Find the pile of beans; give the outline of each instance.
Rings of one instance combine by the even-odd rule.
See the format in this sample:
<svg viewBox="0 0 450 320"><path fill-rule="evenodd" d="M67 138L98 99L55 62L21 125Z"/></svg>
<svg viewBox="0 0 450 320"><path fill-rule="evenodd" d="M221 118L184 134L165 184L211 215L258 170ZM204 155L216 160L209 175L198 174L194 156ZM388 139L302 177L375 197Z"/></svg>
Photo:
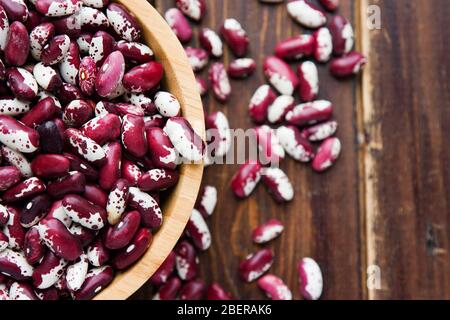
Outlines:
<svg viewBox="0 0 450 320"><path fill-rule="evenodd" d="M126 269L137 261L152 243L152 233L161 226L163 219L159 201L161 193L171 189L178 181L178 158L196 161L202 160L205 144L182 115L180 105L174 96L159 87L164 73L162 65L156 61L152 49L142 42L141 28L135 17L122 5L104 0L34 0L26 3L22 0L0 0L0 209L0 299L52 300L62 298L91 299L114 279L114 272Z"/></svg>
<svg viewBox="0 0 450 320"><path fill-rule="evenodd" d="M254 132L260 153L269 166L264 166L256 159L251 159L241 166L231 182L231 188L239 200L250 196L261 180L277 203L290 202L294 196L294 189L287 175L277 165L288 155L300 163L311 163L313 170L320 173L332 167L341 153L341 142L335 135L339 125L333 118L334 106L332 102L319 99L319 80L317 64L329 64L330 74L339 79L350 78L358 74L366 64L366 59L354 49L354 36L353 27L347 19L335 13L339 5L339 0L323 0L319 1L328 14L308 0L291 0L286 3L288 15L303 27L314 32L285 39L276 45L273 55L265 58L263 62L263 71L268 81L257 89L249 103L249 116L256 125ZM194 34L190 20L197 23L202 21L207 9L205 0L175 0L177 7L166 11L165 18L183 44L193 69L196 73L200 93L203 97L211 90L215 98L222 103L227 103L232 93L230 78L247 78L256 70L257 62L248 56L249 37L240 23L234 19L226 19L218 32L206 27L199 29L199 41L201 49L188 46ZM197 268L198 260L197 253L208 249L211 243L211 235L205 220L212 212L217 200L217 190L211 186L206 186L200 195L185 234L174 251L151 280L157 291L154 299L231 299L230 295L217 282L208 286L198 276ZM261 249L245 258L241 263L238 272L243 282L257 281L260 288L270 299L292 300L292 292L279 277L267 273L275 259L271 249ZM311 258L304 258L297 263L300 292L305 299L314 300L321 298L323 286L322 274L319 265ZM209 148L214 148L214 157L223 157L231 148L230 124L225 114L220 111L206 115L206 128L217 130L219 137L208 136ZM252 236L255 244L265 244L277 238L285 228L279 220L271 219L254 230ZM227 67L219 61L224 51L224 41L236 58ZM208 81L197 74L209 66ZM260 0L261 3L283 3L285 0ZM291 69L291 63L297 63L297 73ZM296 96L300 99L300 104L296 103ZM318 148L313 147L316 142L320 144Z"/></svg>

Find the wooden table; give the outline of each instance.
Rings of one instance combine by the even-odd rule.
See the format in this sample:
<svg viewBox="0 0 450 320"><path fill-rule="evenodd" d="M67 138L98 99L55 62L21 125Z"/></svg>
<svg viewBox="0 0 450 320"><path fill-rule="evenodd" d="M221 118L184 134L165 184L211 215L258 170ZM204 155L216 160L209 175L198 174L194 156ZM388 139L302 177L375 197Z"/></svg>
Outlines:
<svg viewBox="0 0 450 320"><path fill-rule="evenodd" d="M205 183L218 187L220 197L216 212L209 222L213 237L212 249L201 255L201 275L207 282L218 281L238 299L256 299L264 297L255 284L243 284L236 275L240 259L259 248L251 241L251 229L273 216L284 222L286 229L282 237L270 244L276 255L271 272L282 277L293 290L295 298L299 298L296 268L297 261L305 256L314 257L322 267L324 278L324 299L425 299L450 298L450 261L448 252L450 243L450 66L449 59L450 45L450 7L447 0L341 0L340 13L352 20L357 29L358 49L368 56L369 64L362 77L354 81L337 81L330 76L326 67L320 67L321 89L320 97L333 101L336 106L336 117L340 125L338 135L343 144L343 154L335 168L324 174L316 174L307 166L288 160L281 164L295 184L295 200L287 206L277 206L261 185L249 200L236 201L229 188L230 177L236 172L237 166L212 167L206 170ZM242 23L251 38L251 55L260 65L263 57L272 53L276 43L289 36L301 33L302 29L288 17L285 5L270 6L261 4L256 0L208 0L208 12L203 25L218 29L224 18L234 17ZM247 104L254 90L265 81L260 68L250 80L233 82L233 96L229 103L223 106L210 97L204 100L206 111L221 110L227 114L233 128L249 128L253 126L247 114ZM366 26L368 5L378 5L382 17L380 30L369 30ZM368 270L372 280L378 269L381 273L381 287L367 286ZM152 297L150 286L144 286L133 298L145 299ZM174 3L170 0L156 0L156 7L162 12ZM227 63L233 58L228 49L223 60Z"/></svg>

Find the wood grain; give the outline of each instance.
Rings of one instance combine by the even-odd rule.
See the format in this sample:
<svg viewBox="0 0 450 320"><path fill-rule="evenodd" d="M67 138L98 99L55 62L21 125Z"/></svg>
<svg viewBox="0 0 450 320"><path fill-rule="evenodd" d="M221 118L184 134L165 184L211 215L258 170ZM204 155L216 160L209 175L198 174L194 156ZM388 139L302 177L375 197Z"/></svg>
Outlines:
<svg viewBox="0 0 450 320"><path fill-rule="evenodd" d="M112 283L95 298L98 299L123 299L127 298L143 285L165 259L172 249L181 235L194 205L202 178L203 165L182 165L180 172L180 178L176 188L171 192L162 209L164 213L164 223L154 237L152 245L139 262L126 271L117 275ZM195 131L204 137L204 120L202 106L193 73L190 67L183 49L171 30L156 10L144 0L118 0L136 15L141 24L145 41L150 45L159 61L163 64L165 72L163 85L178 98L182 107L183 116L191 123Z"/></svg>
<svg viewBox="0 0 450 320"><path fill-rule="evenodd" d="M450 9L446 0L427 1L423 0L372 1L364 0L361 9L362 16L368 5L378 5L383 15L381 30L370 31L364 28L362 47L370 62L363 77L362 114L366 140L363 157L364 166L367 232L368 249L367 254L368 264L380 266L382 280L381 290L369 290L370 299L450 299L450 264L449 255L450 229L449 157L447 141L450 136L449 85L450 66L448 59L450 33L448 29Z"/></svg>

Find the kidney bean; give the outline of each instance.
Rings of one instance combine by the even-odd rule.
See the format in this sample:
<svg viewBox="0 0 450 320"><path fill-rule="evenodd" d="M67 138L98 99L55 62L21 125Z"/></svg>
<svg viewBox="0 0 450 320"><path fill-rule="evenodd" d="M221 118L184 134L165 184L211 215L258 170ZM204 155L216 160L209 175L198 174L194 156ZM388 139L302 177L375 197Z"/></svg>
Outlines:
<svg viewBox="0 0 450 320"><path fill-rule="evenodd" d="M0 273L1 273L15 280L20 281L29 280L33 273L33 268L27 261L25 257L22 252L17 252L10 249L6 249L0 253Z"/></svg>
<svg viewBox="0 0 450 320"><path fill-rule="evenodd" d="M114 51L116 41L111 35L106 32L102 31L96 32L91 40L90 45L89 52L89 56L92 57L99 67L102 65L104 60Z"/></svg>
<svg viewBox="0 0 450 320"><path fill-rule="evenodd" d="M179 174L177 171L166 169L151 169L151 170L143 174L138 181L138 187L143 191L150 192L154 191L165 190L171 188L177 184L179 178Z"/></svg>
<svg viewBox="0 0 450 320"><path fill-rule="evenodd" d="M35 264L39 262L43 258L45 253L45 249L41 241L38 228L37 226L33 226L26 232L25 236L24 245L24 249L23 249L25 257L29 264Z"/></svg>
<svg viewBox="0 0 450 320"><path fill-rule="evenodd" d="M278 163L285 158L285 152L278 139L273 129L266 125L254 128L254 131L259 150L260 157L265 163L269 164L273 164Z"/></svg>
<svg viewBox="0 0 450 320"><path fill-rule="evenodd" d="M270 123L275 124L282 122L284 120L287 113L294 108L294 104L295 100L292 96L280 95L282 96L277 97L273 103L268 107L268 111L267 118L268 119Z"/></svg>
<svg viewBox="0 0 450 320"><path fill-rule="evenodd" d="M95 267L99 267L105 265L108 261L110 257L109 251L106 249L101 240L101 239L97 238L87 249L87 258L90 264L94 266Z"/></svg>
<svg viewBox="0 0 450 320"><path fill-rule="evenodd" d="M281 94L286 95L293 95L294 90L298 87L298 78L289 66L282 60L277 57L273 56L268 56L264 61L263 70L266 77L269 81Z"/></svg>
<svg viewBox="0 0 450 320"><path fill-rule="evenodd" d="M114 114L106 114L97 117L91 120L83 125L80 130L85 136L93 140L100 145L104 145L105 143L110 142L116 139L120 136L121 124L120 118Z"/></svg>
<svg viewBox="0 0 450 320"><path fill-rule="evenodd" d="M19 21L23 23L25 23L28 18L29 12L28 8L27 6L23 0L0 0L0 5L3 7L7 14L10 20L15 21Z"/></svg>
<svg viewBox="0 0 450 320"><path fill-rule="evenodd" d="M10 26L9 21L7 15L7 13L4 8L0 5L0 50L4 52L6 45Z"/></svg>
<svg viewBox="0 0 450 320"><path fill-rule="evenodd" d="M312 164L313 169L317 172L323 172L330 168L336 162L340 155L342 148L341 141L337 138L332 137L325 140L321 145L317 152Z"/></svg>
<svg viewBox="0 0 450 320"><path fill-rule="evenodd" d="M96 77L95 85L97 94L102 97L106 97L110 96L116 91L118 87L121 83L124 77L125 69L125 61L123 56L120 51L113 51L105 60L102 66L99 70Z"/></svg>
<svg viewBox="0 0 450 320"><path fill-rule="evenodd" d="M231 133L227 117L221 111L207 115L205 119L207 129L207 141L210 142L208 146L208 152L209 152L216 157L221 157L227 154L231 147Z"/></svg>
<svg viewBox="0 0 450 320"><path fill-rule="evenodd" d="M37 26L45 21L46 19L36 11L32 8L29 8L28 17L24 24L29 32L30 32Z"/></svg>
<svg viewBox="0 0 450 320"><path fill-rule="evenodd" d="M81 244L78 239L69 232L66 227L61 221L54 218L46 219L41 221L38 227L39 233L42 240L47 247L58 256L69 261L73 261L77 259L82 253L82 248Z"/></svg>
<svg viewBox="0 0 450 320"><path fill-rule="evenodd" d="M154 60L154 53L151 48L146 45L142 43L136 42L128 42L124 40L120 40L116 45L116 50L118 50L122 53L125 58L134 62L140 64L146 63Z"/></svg>
<svg viewBox="0 0 450 320"><path fill-rule="evenodd" d="M8 210L7 207L4 206L0 204L0 225L3 225L8 223L10 215Z"/></svg>
<svg viewBox="0 0 450 320"><path fill-rule="evenodd" d="M30 102L26 101L22 101L15 97L6 97L2 99L0 99L0 115L15 116L23 114L29 112L30 108Z"/></svg>
<svg viewBox="0 0 450 320"><path fill-rule="evenodd" d="M70 38L66 35L57 35L47 43L43 49L40 58L41 62L47 65L54 65L62 61L64 57L68 52L70 45Z"/></svg>
<svg viewBox="0 0 450 320"><path fill-rule="evenodd" d="M83 158L92 163L100 166L107 161L107 157L105 151L96 142L91 139L86 137L79 131L75 129L67 129L64 134L67 143L72 147L75 152ZM0 138L1 141L1 135Z"/></svg>
<svg viewBox="0 0 450 320"><path fill-rule="evenodd" d="M245 56L248 50L249 41L248 36L246 32L241 25L236 19L231 18L225 20L221 28L221 33L223 37L236 57L241 57Z"/></svg>
<svg viewBox="0 0 450 320"><path fill-rule="evenodd" d="M76 237L83 247L85 247L89 245L93 242L95 237L96 237L97 233L95 230L92 230L84 227L77 223L72 223L69 229L69 231L72 235Z"/></svg>
<svg viewBox="0 0 450 320"><path fill-rule="evenodd" d="M172 274L175 268L175 265L176 255L174 251L171 251L168 256L160 266L150 279L151 284L156 286L160 286L164 285Z"/></svg>
<svg viewBox="0 0 450 320"><path fill-rule="evenodd" d="M302 162L307 162L311 161L314 157L314 152L312 147L310 143L304 138L302 136L300 132L296 127L292 126L282 126L277 129L276 133L278 138L286 153L296 160Z"/></svg>
<svg viewBox="0 0 450 320"><path fill-rule="evenodd" d="M275 101L276 95L274 91L267 85L261 85L255 92L252 97L250 101L249 108L249 112L250 116L254 122L259 123L263 123L266 119L269 106Z"/></svg>
<svg viewBox="0 0 450 320"><path fill-rule="evenodd" d="M229 76L233 78L246 78L252 74L255 71L256 67L256 63L253 59L249 58L241 58L235 60L231 62L227 70Z"/></svg>
<svg viewBox="0 0 450 320"><path fill-rule="evenodd" d="M87 6L95 8L100 9L104 8L109 2L109 0L80 0L82 1L84 6Z"/></svg>
<svg viewBox="0 0 450 320"><path fill-rule="evenodd" d="M101 11L95 8L89 7L82 7L79 12L81 28L84 30L106 30L110 27L109 21L105 14Z"/></svg>
<svg viewBox="0 0 450 320"><path fill-rule="evenodd" d="M200 21L204 16L206 12L206 4L204 0L197 0L193 1L189 0L176 0L176 4L179 9L188 17L196 21Z"/></svg>
<svg viewBox="0 0 450 320"><path fill-rule="evenodd" d="M91 184L87 184L85 187L85 190L83 194L83 197L94 204L104 208L106 207L108 199L108 196L99 186Z"/></svg>
<svg viewBox="0 0 450 320"><path fill-rule="evenodd" d="M333 75L338 78L344 78L352 76L357 74L363 69L367 62L366 58L358 52L354 51L342 57L337 58L332 61L330 65L330 70Z"/></svg>
<svg viewBox="0 0 450 320"><path fill-rule="evenodd" d="M175 169L177 165L177 155L174 147L166 133L160 128L154 127L146 130L146 136L151 158L153 163L158 167L168 169Z"/></svg>
<svg viewBox="0 0 450 320"><path fill-rule="evenodd" d="M37 95L38 89L38 85L33 75L25 69L12 67L7 70L7 77L8 85L11 89L13 93L17 98L29 101L34 99Z"/></svg>
<svg viewBox="0 0 450 320"><path fill-rule="evenodd" d="M329 121L322 123L309 127L306 128L301 131L301 135L308 140L313 142L322 141L332 136L336 133L338 126L338 125L337 121Z"/></svg>
<svg viewBox="0 0 450 320"><path fill-rule="evenodd" d="M208 74L209 79L215 96L218 101L224 103L228 101L231 94L231 87L227 72L223 64L221 63L214 63L210 68Z"/></svg>
<svg viewBox="0 0 450 320"><path fill-rule="evenodd" d="M174 276L172 277L166 281L166 283L161 286L158 291L153 297L153 300L174 300L177 296L178 292L181 288L182 284L181 280L178 277Z"/></svg>
<svg viewBox="0 0 450 320"><path fill-rule="evenodd" d="M122 153L122 149L119 142L115 141L117 142L112 142L105 145L104 149L107 156L107 162L101 168L99 172L99 185L105 190L110 190L116 182L120 177L120 170Z"/></svg>
<svg viewBox="0 0 450 320"><path fill-rule="evenodd" d="M275 200L280 203L292 201L294 194L294 190L292 185L287 175L279 168L263 168L262 179L264 183Z"/></svg>
<svg viewBox="0 0 450 320"><path fill-rule="evenodd" d="M127 213L126 213L116 225L110 226L105 235L104 242L105 246L109 249L115 250L123 248L130 244L139 227L141 219L140 213L136 211L132 211Z"/></svg>
<svg viewBox="0 0 450 320"><path fill-rule="evenodd" d="M98 230L102 229L105 225L107 219L107 215L105 210L98 206L91 203L85 199L80 196L72 194L73 195L66 195L63 199L62 204L67 214L73 221L82 225L82 226L92 230Z"/></svg>
<svg viewBox="0 0 450 320"><path fill-rule="evenodd" d="M27 59L30 48L30 42L27 29L20 21L15 21L10 25L10 29L4 52L5 56L5 62L10 65L15 66L20 66L24 65Z"/></svg>
<svg viewBox="0 0 450 320"><path fill-rule="evenodd" d="M152 99L143 94L137 94L129 93L124 96L124 100L129 104L133 105L136 109L137 110L141 109L143 110L145 115L152 115L156 114L157 110L155 105L152 100ZM123 104L119 104L119 108L121 105Z"/></svg>
<svg viewBox="0 0 450 320"><path fill-rule="evenodd" d="M45 154L61 154L63 151L63 141L60 134L57 126L54 121L46 121L37 127L37 131L40 137L41 152ZM51 98L47 98L38 103L33 109L33 110L39 106L41 106L36 111L37 114L31 113L32 115L36 115L34 121L32 116L24 117L25 119L24 123L29 123L40 122L40 117L45 115L44 111L49 110L51 111L51 107L47 108L47 106L51 105ZM41 108L43 112L40 111Z"/></svg>
<svg viewBox="0 0 450 320"><path fill-rule="evenodd" d="M160 227L163 219L161 210L156 200L149 194L142 191L138 188L134 187L129 187L129 206L134 209L138 211L141 215L142 225L146 227L154 229Z"/></svg>
<svg viewBox="0 0 450 320"><path fill-rule="evenodd" d="M118 223L127 206L129 197L129 184L127 180L123 179L119 179L114 185L110 193L109 194L107 203L106 208L108 218L108 222L112 225L114 225Z"/></svg>
<svg viewBox="0 0 450 320"><path fill-rule="evenodd" d="M226 292L219 284L215 283L213 283L207 288L206 297L207 300L220 300L224 301L228 300L232 300L231 294Z"/></svg>
<svg viewBox="0 0 450 320"><path fill-rule="evenodd" d="M78 80L81 91L86 95L91 96L95 91L95 85L97 77L98 70L95 62L93 58L89 56L82 58L79 67Z"/></svg>
<svg viewBox="0 0 450 320"><path fill-rule="evenodd" d="M80 35L82 30L80 10L72 15L52 19L52 23L54 24L55 28L56 34L62 35L65 34L71 38L75 38Z"/></svg>
<svg viewBox="0 0 450 320"><path fill-rule="evenodd" d="M139 24L133 14L127 10L124 6L116 3L112 3L108 5L106 13L108 18L111 25L115 31L119 36L125 40L130 41L136 41L140 39L142 33Z"/></svg>
<svg viewBox="0 0 450 320"><path fill-rule="evenodd" d="M188 282L184 284L180 291L180 300L199 300L203 299L206 293L206 285L203 280L196 279Z"/></svg>
<svg viewBox="0 0 450 320"><path fill-rule="evenodd" d="M75 41L71 41L67 53L63 58L59 65L60 74L64 81L73 85L76 85L78 80L78 75L81 61L80 60L80 54L78 45Z"/></svg>
<svg viewBox="0 0 450 320"><path fill-rule="evenodd" d="M124 75L123 80L123 85L125 89L133 93L142 93L146 91L151 90L158 86L162 78L163 74L163 68L160 63L155 61L151 61L133 68Z"/></svg>
<svg viewBox="0 0 450 320"><path fill-rule="evenodd" d="M28 179L21 182L5 191L3 195L3 202L9 203L21 201L29 198L33 196L44 192L46 188L45 184L39 179L34 177Z"/></svg>
<svg viewBox="0 0 450 320"><path fill-rule="evenodd" d="M61 222L68 228L72 225L72 221L65 211L62 205L62 200L58 200L53 203L50 209L48 214L45 216L44 220L51 219L53 218L58 220Z"/></svg>
<svg viewBox="0 0 450 320"><path fill-rule="evenodd" d="M298 264L297 270L298 270L299 281L300 287L300 291L303 297L308 300L318 300L322 294L323 286L323 279L321 271L319 266L316 261L311 258L303 258Z"/></svg>
<svg viewBox="0 0 450 320"><path fill-rule="evenodd" d="M152 234L150 229L144 228L140 228L135 235L129 245L125 248L119 250L113 258L112 263L115 269L121 270L126 269L137 261L142 256L152 243Z"/></svg>
<svg viewBox="0 0 450 320"><path fill-rule="evenodd" d="M93 110L90 104L83 100L74 100L67 105L63 113L63 120L65 124L69 127L73 127L78 128L91 119L93 115Z"/></svg>
<svg viewBox="0 0 450 320"><path fill-rule="evenodd" d="M205 148L205 144L201 137L195 132L191 125L186 119L179 117L171 117L166 123L164 130L168 136L175 148L183 157L189 161L198 162L202 160Z"/></svg>
<svg viewBox="0 0 450 320"><path fill-rule="evenodd" d="M209 57L208 52L207 53L204 49L198 48L186 47L185 50L187 56L190 64L194 72L198 72L202 70L207 66L209 61Z"/></svg>
<svg viewBox="0 0 450 320"><path fill-rule="evenodd" d="M72 293L72 297L76 300L89 300L95 296L99 292L110 284L114 277L114 270L109 266L102 266L104 267L95 268L88 271L86 278L81 288L77 291Z"/></svg>
<svg viewBox="0 0 450 320"><path fill-rule="evenodd" d="M317 122L326 121L330 119L333 113L334 106L331 102L324 100L315 101L298 105L286 114L286 121L297 126L310 125L317 123Z"/></svg>
<svg viewBox="0 0 450 320"><path fill-rule="evenodd" d="M284 40L277 44L275 51L276 56L284 60L297 60L306 57L312 56L314 49L315 44L314 37L305 34L288 38Z"/></svg>
<svg viewBox="0 0 450 320"><path fill-rule="evenodd" d="M9 296L10 300L24 301L33 300L39 300L39 299L36 295L31 285L25 282L13 282L10 287L9 292Z"/></svg>
<svg viewBox="0 0 450 320"><path fill-rule="evenodd" d="M62 275L68 262L63 259L58 257L53 253L51 251L47 251L42 261L34 270L32 277L33 282L33 286L38 289L47 289L54 285L56 282Z"/></svg>
<svg viewBox="0 0 450 320"><path fill-rule="evenodd" d="M232 179L231 184L231 188L235 195L239 198L245 198L249 196L254 190L259 182L261 178L261 164L255 161L249 160L245 164L241 165L238 171Z"/></svg>
<svg viewBox="0 0 450 320"><path fill-rule="evenodd" d="M163 91L159 91L155 96L154 99L154 103L156 108L160 114L166 117L173 117L178 116L180 115L181 107L179 102L178 102L177 98L168 92Z"/></svg>
<svg viewBox="0 0 450 320"><path fill-rule="evenodd" d="M8 246L9 242L9 241L8 237L4 234L4 232L0 230L0 252L4 251Z"/></svg>
<svg viewBox="0 0 450 320"><path fill-rule="evenodd" d="M195 209L197 209L202 215L205 219L213 214L215 208L217 203L217 190L215 187L206 185L208 186L203 187L200 192L195 205Z"/></svg>
<svg viewBox="0 0 450 320"><path fill-rule="evenodd" d="M186 229L192 241L197 248L202 251L206 251L210 247L211 243L211 236L210 231L203 217L199 211L195 209L193 209L189 220L187 224Z"/></svg>
<svg viewBox="0 0 450 320"><path fill-rule="evenodd" d="M320 2L327 10L332 11L336 10L338 8L339 4L339 0L320 0Z"/></svg>
<svg viewBox="0 0 450 320"><path fill-rule="evenodd" d="M70 166L70 161L62 155L52 154L42 154L35 157L31 163L31 167L34 174L39 177L46 178L51 178L60 177L65 175L69 172Z"/></svg>
<svg viewBox="0 0 450 320"><path fill-rule="evenodd" d="M181 280L188 281L194 279L197 275L197 270L198 260L196 252L194 247L187 241L181 241L177 246L175 250L176 256L176 267L177 273Z"/></svg>
<svg viewBox="0 0 450 320"><path fill-rule="evenodd" d="M222 41L216 32L211 29L207 28L202 28L199 34L199 41L202 47L207 51L209 55L215 58L219 58L222 57L223 53L223 45Z"/></svg>
<svg viewBox="0 0 450 320"><path fill-rule="evenodd" d="M57 94L58 99L64 104L66 105L68 104L74 100L79 100L83 98L81 90L79 88L68 83L63 83L63 85L58 89Z"/></svg>
<svg viewBox="0 0 450 320"><path fill-rule="evenodd" d="M272 219L254 229L252 233L252 238L255 243L260 244L264 244L269 242L273 240L279 236L284 230L284 228L283 223L276 219Z"/></svg>
<svg viewBox="0 0 450 320"><path fill-rule="evenodd" d="M328 27L332 36L333 47L333 51L334 55L339 56L350 53L353 48L354 44L354 33L353 28L350 22L344 17L339 15L335 15L330 22Z"/></svg>
<svg viewBox="0 0 450 320"><path fill-rule="evenodd" d="M9 214L9 218L3 228L3 231L8 238L9 242L8 247L15 250L21 250L23 246L25 238L25 232L24 228L20 225L20 211L15 208L11 206L7 206L6 209Z"/></svg>
<svg viewBox="0 0 450 320"><path fill-rule="evenodd" d="M325 63L329 61L332 55L333 51L333 47L332 36L328 28L322 27L313 34L315 41L315 46L314 57L318 62Z"/></svg>
<svg viewBox="0 0 450 320"><path fill-rule="evenodd" d="M125 115L122 120L122 143L125 149L133 155L137 157L143 157L147 151L147 144L145 140L145 126L143 118L132 115Z"/></svg>
<svg viewBox="0 0 450 320"><path fill-rule="evenodd" d="M309 102L314 100L317 98L319 91L319 80L318 71L316 66L313 62L307 61L301 64L298 68L299 84L299 91L300 99L305 102Z"/></svg>
<svg viewBox="0 0 450 320"><path fill-rule="evenodd" d="M20 182L22 176L20 170L13 166L3 166L5 167L0 167L0 191L4 191L10 188L19 182ZM2 224L2 220L0 217L0 224Z"/></svg>
<svg viewBox="0 0 450 320"><path fill-rule="evenodd" d="M71 171L65 176L53 181L48 184L47 190L48 194L52 196L53 198L60 199L66 195L72 193L76 193L80 194L85 192L85 183L86 183L84 175L82 173L75 171Z"/></svg>
<svg viewBox="0 0 450 320"><path fill-rule="evenodd" d="M297 0L288 2L287 7L288 12L293 19L300 24L305 27L313 29L316 29L326 24L327 18L325 14L318 8L308 1L302 0Z"/></svg>
<svg viewBox="0 0 450 320"><path fill-rule="evenodd" d="M35 225L46 215L50 208L51 204L49 196L45 194L41 194L34 197L24 205L20 215L20 222L23 227L29 228Z"/></svg>
<svg viewBox="0 0 450 320"><path fill-rule="evenodd" d="M140 169L138 165L127 159L122 159L122 163L121 174L122 178L126 179L132 186L136 186L138 181L142 175L142 171Z"/></svg>
<svg viewBox="0 0 450 320"><path fill-rule="evenodd" d="M78 291L82 286L86 278L88 271L89 264L88 263L87 255L83 253L77 260L67 267L67 270L65 278L66 280L68 289L74 292Z"/></svg>
<svg viewBox="0 0 450 320"><path fill-rule="evenodd" d="M59 300L60 296L60 292L55 287L51 287L47 289L35 289L34 291L39 300L46 301L54 301Z"/></svg>
<svg viewBox="0 0 450 320"><path fill-rule="evenodd" d="M198 88L199 93L201 97L203 97L207 94L209 89L209 85L205 79L202 76L196 75L196 80Z"/></svg>
<svg viewBox="0 0 450 320"><path fill-rule="evenodd" d="M84 55L87 54L89 54L90 47L93 36L91 33L82 33L77 39L77 43L79 47L80 53Z"/></svg>
<svg viewBox="0 0 450 320"><path fill-rule="evenodd" d="M165 12L165 19L167 23L168 23L172 30L181 42L189 42L192 38L193 34L192 29L189 23L180 10L176 8L171 8Z"/></svg>
<svg viewBox="0 0 450 320"><path fill-rule="evenodd" d="M282 280L274 275L268 274L258 279L258 286L270 299L275 300L292 300L292 292Z"/></svg>
<svg viewBox="0 0 450 320"><path fill-rule="evenodd" d="M70 15L76 12L81 8L83 2L76 0L36 0L35 6L37 11L42 14L49 17L57 17Z"/></svg>
<svg viewBox="0 0 450 320"><path fill-rule="evenodd" d="M97 181L98 179L98 174L97 170L88 163L77 157L73 155L68 153L64 153L64 155L70 162L70 170L73 171L78 171L83 174L86 178L87 180L92 181Z"/></svg>
<svg viewBox="0 0 450 320"><path fill-rule="evenodd" d="M31 32L29 37L30 45L30 50L32 57L36 60L40 60L43 49L46 45L53 37L55 33L55 28L53 24L49 22L44 22L33 28Z"/></svg>
<svg viewBox="0 0 450 320"><path fill-rule="evenodd" d="M156 127L163 128L165 124L165 118L158 114L155 114L155 115L144 117L145 127L147 131L150 128Z"/></svg>
<svg viewBox="0 0 450 320"><path fill-rule="evenodd" d="M269 270L273 263L273 252L269 249L263 249L248 256L240 263L239 268L239 273L242 280L246 282L252 282L260 277Z"/></svg>

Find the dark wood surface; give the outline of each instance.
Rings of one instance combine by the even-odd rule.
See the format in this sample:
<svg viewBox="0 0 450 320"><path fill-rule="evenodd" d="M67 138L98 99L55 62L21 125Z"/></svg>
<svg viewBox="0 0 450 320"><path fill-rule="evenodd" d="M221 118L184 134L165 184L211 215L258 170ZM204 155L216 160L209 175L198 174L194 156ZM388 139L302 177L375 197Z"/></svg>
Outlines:
<svg viewBox="0 0 450 320"><path fill-rule="evenodd" d="M237 166L217 166L206 169L204 183L216 186L219 191L219 202L214 215L209 222L213 238L212 249L200 255L202 277L208 282L219 282L238 299L258 299L264 297L255 284L244 284L238 279L237 270L240 259L260 248L251 243L251 229L274 216L284 222L286 229L281 237L269 245L277 256L270 272L281 277L293 291L295 298L299 298L296 268L297 260L310 255L320 263L324 276L324 299L450 298L450 261L448 257L450 217L450 153L447 144L450 137L450 69L448 60L450 9L447 0L393 0L341 0L340 14L348 17L358 29L358 46L369 58L369 66L363 76L353 81L338 81L330 76L326 66L320 66L321 91L320 97L335 102L336 108L335 117L340 125L338 136L343 144L343 154L335 168L324 174L314 174L309 167L287 159L281 164L295 185L295 200L286 206L276 205L263 186L259 186L254 195L246 201L236 201L228 186ZM247 114L248 101L256 88L265 81L261 71L262 58L272 53L276 43L286 37L305 32L288 17L285 5L263 5L256 0L208 0L208 13L202 25L218 29L224 18L233 17L240 21L249 34L251 41L251 56L258 61L258 71L247 81L233 81L233 98L225 105L219 104L211 97L204 99L205 111L221 110L227 114L232 128L249 128L253 126ZM381 30L367 30L365 21L368 4L379 5L382 16ZM381 289L369 289L366 284L368 266L379 266L381 273ZM151 287L146 285L134 295L134 299L149 299L152 295ZM156 0L156 7L162 12L173 5L173 0ZM223 57L226 64L233 58L228 49ZM196 38L190 45L198 45Z"/></svg>

